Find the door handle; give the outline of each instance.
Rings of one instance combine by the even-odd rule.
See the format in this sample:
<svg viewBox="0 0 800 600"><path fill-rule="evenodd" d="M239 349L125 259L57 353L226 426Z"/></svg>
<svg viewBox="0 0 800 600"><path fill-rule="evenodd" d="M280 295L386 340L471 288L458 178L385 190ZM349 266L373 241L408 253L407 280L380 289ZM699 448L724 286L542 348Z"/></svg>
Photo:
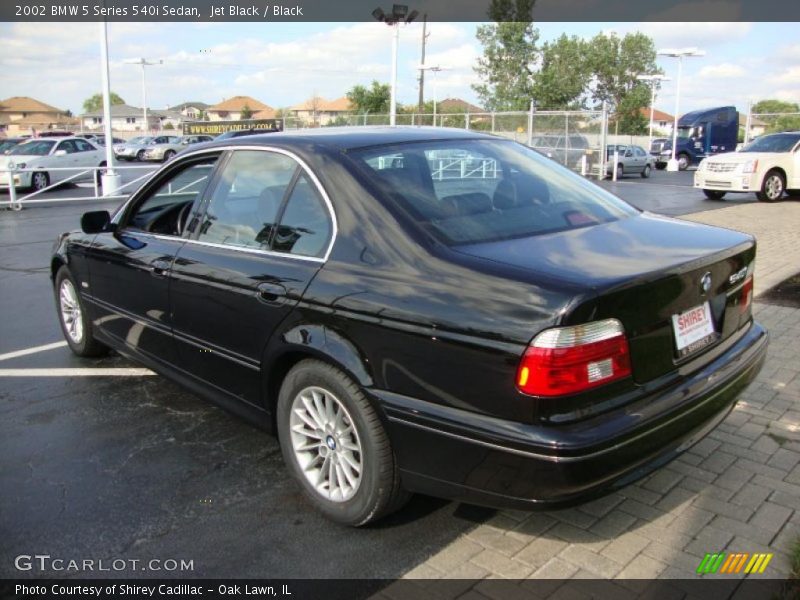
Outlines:
<svg viewBox="0 0 800 600"><path fill-rule="evenodd" d="M165 260L161 259L156 259L150 263L149 269L152 275L156 277L166 277L170 269L170 261Z"/></svg>
<svg viewBox="0 0 800 600"><path fill-rule="evenodd" d="M283 285L276 283L262 283L257 286L257 299L266 303L274 303L279 302L279 300L287 295L287 290Z"/></svg>

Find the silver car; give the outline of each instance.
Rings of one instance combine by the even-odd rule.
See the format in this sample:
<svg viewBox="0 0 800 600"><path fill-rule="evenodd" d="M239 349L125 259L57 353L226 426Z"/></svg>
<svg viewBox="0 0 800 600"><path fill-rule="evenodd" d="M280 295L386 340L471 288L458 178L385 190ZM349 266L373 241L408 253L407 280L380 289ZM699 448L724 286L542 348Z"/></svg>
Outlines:
<svg viewBox="0 0 800 600"><path fill-rule="evenodd" d="M165 162L169 160L188 145L205 142L212 141L214 137L206 135L190 135L182 137L170 136L167 142L157 143L146 148L142 160L149 161L161 161Z"/></svg>
<svg viewBox="0 0 800 600"><path fill-rule="evenodd" d="M654 167L655 159L639 146L633 145L618 145L612 144L607 146L607 174L611 176L615 167L614 161L615 151L617 156L616 169L616 173L617 179L621 179L624 175L633 174L638 174L643 178L648 178Z"/></svg>
<svg viewBox="0 0 800 600"><path fill-rule="evenodd" d="M118 159L131 161L135 160L142 161L144 160L146 150L156 144L166 143L170 139L177 139L177 136L159 135L161 136L140 136L132 138L123 144L114 145L114 151L115 155Z"/></svg>

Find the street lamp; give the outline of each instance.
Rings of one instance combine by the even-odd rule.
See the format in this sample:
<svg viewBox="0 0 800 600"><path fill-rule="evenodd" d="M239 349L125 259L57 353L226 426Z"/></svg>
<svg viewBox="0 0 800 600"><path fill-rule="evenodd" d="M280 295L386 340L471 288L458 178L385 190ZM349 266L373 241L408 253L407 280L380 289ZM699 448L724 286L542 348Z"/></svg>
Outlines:
<svg viewBox="0 0 800 600"><path fill-rule="evenodd" d="M684 57L700 57L705 55L705 51L694 47L681 49L665 49L657 52L657 55L678 58L678 72L676 86L676 97L673 130L672 153L671 158L668 162L667 167L667 171L679 171L679 166L676 157L677 136L680 93L682 70L682 62Z"/></svg>
<svg viewBox="0 0 800 600"><path fill-rule="evenodd" d="M436 74L441 71L449 69L449 67L444 67L439 65L435 65L427 66L423 64L418 66L418 70L423 71L430 71L434 73L433 90L433 126L436 126L437 108L437 78Z"/></svg>
<svg viewBox="0 0 800 600"><path fill-rule="evenodd" d="M126 60L123 62L126 64L139 64L142 68L142 87L143 109L143 113L145 133L149 132L149 125L147 117L147 106L146 85L145 68L146 66L159 65L163 64L163 60L159 59L158 61L151 61L142 57L142 58Z"/></svg>
<svg viewBox="0 0 800 600"><path fill-rule="evenodd" d="M649 132L648 153L653 145L652 144L654 121L654 106L656 95L657 82L670 81L670 78L665 76L656 74L657 75L638 75L636 79L650 82L652 92L650 108Z"/></svg>
<svg viewBox="0 0 800 600"><path fill-rule="evenodd" d="M411 23L418 15L418 11L414 10L409 13L407 5L394 4L391 13L387 14L379 7L373 10L371 14L377 21L381 21L394 28L393 35L392 54L391 89L390 112L390 126L396 126L396 99L397 77L397 62L399 38L399 23L403 22L407 24Z"/></svg>

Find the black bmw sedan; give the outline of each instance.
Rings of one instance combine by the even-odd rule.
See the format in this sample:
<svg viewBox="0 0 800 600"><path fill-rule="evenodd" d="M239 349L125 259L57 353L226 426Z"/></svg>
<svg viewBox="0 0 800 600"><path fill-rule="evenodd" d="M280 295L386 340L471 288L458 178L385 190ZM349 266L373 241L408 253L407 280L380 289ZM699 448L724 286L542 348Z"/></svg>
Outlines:
<svg viewBox="0 0 800 600"><path fill-rule="evenodd" d="M278 435L287 466L314 505L337 522L360 526L399 508L413 491L494 507L538 508L573 504L623 486L671 460L722 421L763 364L768 334L751 316L755 242L749 235L644 213L520 144L468 131L420 128L360 128L271 134L213 142L191 149L165 165L113 215L103 211L84 214L81 231L61 235L51 261L58 315L67 341L76 354L90 358L114 349Z"/></svg>

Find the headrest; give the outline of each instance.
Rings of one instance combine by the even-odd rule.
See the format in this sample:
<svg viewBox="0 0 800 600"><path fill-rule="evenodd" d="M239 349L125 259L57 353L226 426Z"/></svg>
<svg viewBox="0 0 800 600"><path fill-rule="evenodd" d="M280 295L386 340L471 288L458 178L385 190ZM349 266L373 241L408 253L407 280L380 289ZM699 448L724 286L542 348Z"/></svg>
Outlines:
<svg viewBox="0 0 800 600"><path fill-rule="evenodd" d="M442 203L447 211L455 215L462 216L484 213L492 211L492 202L488 195L478 192L473 192L448 196L442 199Z"/></svg>

